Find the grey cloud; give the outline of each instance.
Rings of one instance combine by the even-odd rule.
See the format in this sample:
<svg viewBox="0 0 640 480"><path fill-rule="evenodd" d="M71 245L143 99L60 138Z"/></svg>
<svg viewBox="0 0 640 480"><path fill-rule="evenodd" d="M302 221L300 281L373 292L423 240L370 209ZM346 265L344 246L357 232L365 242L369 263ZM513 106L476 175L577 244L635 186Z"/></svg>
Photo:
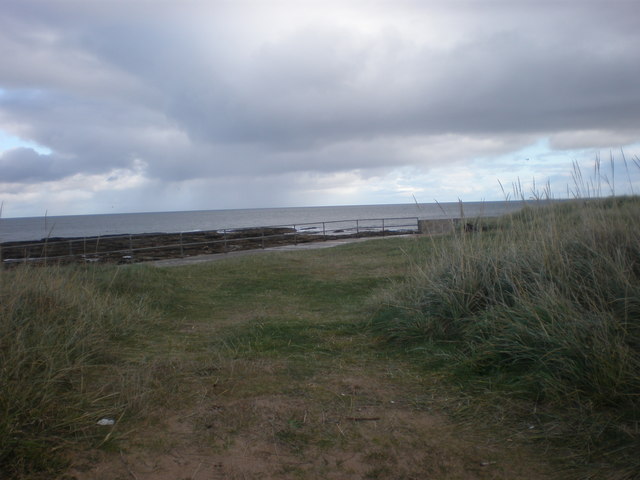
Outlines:
<svg viewBox="0 0 640 480"><path fill-rule="evenodd" d="M227 142L257 142L284 148L291 144L340 141L347 138L362 138L389 135L433 134L451 132L492 134L510 132L547 132L567 128L601 128L640 127L640 91L635 80L640 72L639 56L631 44L615 58L577 46L557 53L526 41L515 33L495 35L445 52L421 51L397 70L388 70L388 64L368 65L377 73L370 78L363 78L362 72L370 54L366 49L349 48L349 36L340 37L345 41L340 45L344 59L332 58L335 37L325 38L326 48L308 50L309 58L320 65L309 69L299 62L301 46L320 41L314 37L296 36L274 50L262 50L262 56L247 70L245 84L219 86L214 81L211 91L194 86L187 98L178 97L169 113L187 130L198 137ZM405 82L396 82L397 77L411 79Z"/></svg>
<svg viewBox="0 0 640 480"><path fill-rule="evenodd" d="M519 140L565 132L598 130L604 142L617 129L640 129L640 75L639 33L630 19L635 9L633 2L588 2L580 7L536 2L462 3L460 8L438 4L434 14L456 19L449 24L459 30L450 44L434 45L407 37L399 24L367 36L344 26L315 25L311 19L276 36L251 29L261 21L252 18L254 3L203 7L201 2L154 5L146 2L128 2L126 15L117 4L88 2L40 3L38 9L9 0L0 35L0 51L6 52L9 68L0 72L0 87L8 92L0 98L0 123L16 129L65 158L75 158L73 168L82 173L107 172L114 168L128 168L136 158L145 161L150 178L181 179L307 171L326 172L439 162L458 155L462 158L484 153L480 139L502 138L505 144L522 146ZM424 158L407 148L416 136L434 140L447 134L472 139L467 153L443 145L442 156L436 140L433 153ZM430 18L430 2L396 2L400 9L410 5L417 18ZM391 5L378 4L381 14L394 11ZM579 136L572 136L573 146L585 145Z"/></svg>
<svg viewBox="0 0 640 480"><path fill-rule="evenodd" d="M0 183L33 183L39 181L48 181L60 179L74 173L76 169L72 162L57 155L43 155L30 148L15 148L0 154Z"/></svg>
<svg viewBox="0 0 640 480"><path fill-rule="evenodd" d="M603 149L611 149L616 150L626 145L630 145L639 141L638 130L628 130L622 128L614 132L599 130L584 130L566 131L561 133L555 134L550 137L550 145L553 149L562 150L580 149L584 148Z"/></svg>

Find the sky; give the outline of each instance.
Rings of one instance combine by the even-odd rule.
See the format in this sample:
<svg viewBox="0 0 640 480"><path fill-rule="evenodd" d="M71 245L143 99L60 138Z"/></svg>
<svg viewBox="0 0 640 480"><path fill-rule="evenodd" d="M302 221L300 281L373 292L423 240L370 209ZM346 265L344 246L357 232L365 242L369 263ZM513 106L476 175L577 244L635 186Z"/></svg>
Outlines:
<svg viewBox="0 0 640 480"><path fill-rule="evenodd" d="M116 0L2 0L0 11L0 203L2 217L273 207L494 200L536 195L546 187L556 199L577 194L576 168L605 194L640 193L640 97L640 3L636 0L516 0L270 1ZM597 164L601 173L594 182Z"/></svg>

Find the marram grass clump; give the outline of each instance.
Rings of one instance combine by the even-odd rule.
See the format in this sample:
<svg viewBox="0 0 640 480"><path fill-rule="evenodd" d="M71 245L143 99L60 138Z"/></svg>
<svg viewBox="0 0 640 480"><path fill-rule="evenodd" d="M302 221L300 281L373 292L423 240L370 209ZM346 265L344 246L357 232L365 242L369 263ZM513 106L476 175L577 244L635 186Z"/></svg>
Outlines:
<svg viewBox="0 0 640 480"><path fill-rule="evenodd" d="M0 271L0 418L0 473L17 478L39 472L56 472L64 462L63 452L78 442L95 446L111 440L119 427L97 426L97 421L104 417L118 420L136 408L148 390L144 384L150 379L127 367L125 347L138 337L157 317L142 301L105 291L105 278L98 280L90 270L62 268L24 268Z"/></svg>
<svg viewBox="0 0 640 480"><path fill-rule="evenodd" d="M563 440L569 439L580 448L599 455L598 461L619 463L630 472L640 468L636 454L640 445L640 222L640 199L636 197L573 201L528 208L500 220L498 228L490 232L456 233L449 238L431 241L407 279L389 294L374 321L375 328L388 340L406 346L427 345L445 347L450 354L449 370L473 379L491 378L505 388L549 406L558 414L554 428Z"/></svg>

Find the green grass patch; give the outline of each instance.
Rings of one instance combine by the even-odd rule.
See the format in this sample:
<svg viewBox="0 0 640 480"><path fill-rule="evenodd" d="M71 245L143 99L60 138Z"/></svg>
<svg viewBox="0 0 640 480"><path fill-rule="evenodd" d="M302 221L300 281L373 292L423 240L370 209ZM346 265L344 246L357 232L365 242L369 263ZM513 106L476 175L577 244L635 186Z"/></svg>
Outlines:
<svg viewBox="0 0 640 480"><path fill-rule="evenodd" d="M616 465L624 471L640 470L635 453L640 445L640 434L637 428L640 417L640 210L640 198L634 197L568 202L542 207L531 207L501 219L495 230L470 234L459 232L438 241L428 241L422 252L416 254L411 274L383 298L373 321L373 330L387 341L413 353L420 351L431 368L436 354L447 358L448 362L437 362L457 381L500 393L502 399L527 398L539 405L545 416L549 437L574 447L583 463Z"/></svg>
<svg viewBox="0 0 640 480"><path fill-rule="evenodd" d="M95 447L115 449L126 432L153 419L157 409L173 402L188 405L201 390L216 381L234 382L234 374L220 371L239 358L249 376L254 375L256 386L240 386L236 391L275 391L290 383L292 378L308 378L326 365L321 362L340 352L342 343L361 343L362 332L351 324L363 321L362 304L369 294L403 272L398 260L401 239L386 242L371 241L371 252L379 255L377 263L369 253L351 248L295 254L262 254L203 265L166 269L142 266L82 268L78 267L19 268L0 272L0 471L14 478L31 478L59 473L67 463L69 451ZM277 382L266 382L264 375L245 362L285 362ZM100 426L95 423L105 416L116 421L114 426Z"/></svg>

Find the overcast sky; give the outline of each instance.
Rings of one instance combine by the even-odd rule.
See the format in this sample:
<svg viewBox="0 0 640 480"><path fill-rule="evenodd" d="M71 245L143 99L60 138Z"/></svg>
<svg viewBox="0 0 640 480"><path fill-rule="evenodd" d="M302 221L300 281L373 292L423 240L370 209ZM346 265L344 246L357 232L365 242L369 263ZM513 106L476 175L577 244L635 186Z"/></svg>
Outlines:
<svg viewBox="0 0 640 480"><path fill-rule="evenodd" d="M509 190L518 177L525 188L549 181L557 198L573 188L572 164L579 163L588 177L598 155L608 169L611 152L616 160L615 193L640 192L640 165L633 164L640 152L640 4L637 0L525 1L331 1L47 0L2 0L0 10L0 196L3 217L129 212L321 205L398 203L505 199L498 180ZM625 170L621 150L629 168Z"/></svg>

